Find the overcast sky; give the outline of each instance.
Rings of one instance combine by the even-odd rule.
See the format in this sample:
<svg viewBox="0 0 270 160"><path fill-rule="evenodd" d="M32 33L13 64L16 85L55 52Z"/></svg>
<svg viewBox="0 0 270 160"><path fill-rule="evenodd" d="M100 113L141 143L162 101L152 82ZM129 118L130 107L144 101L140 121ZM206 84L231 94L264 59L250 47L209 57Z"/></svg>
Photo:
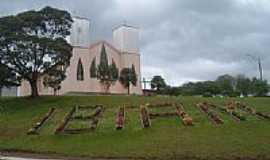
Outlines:
<svg viewBox="0 0 270 160"><path fill-rule="evenodd" d="M141 51L142 71L142 76L148 78L154 75L162 75L170 85L178 85L188 81L209 80L213 80L219 75L228 73L233 75L240 74L245 74L248 76L258 76L258 68L256 63L246 55L250 54L261 58L264 71L264 78L270 80L270 0L110 0L5 0L0 0L0 16L12 14L31 9L39 9L47 5L67 10L74 15L86 17L91 20L91 42L103 39L111 41L112 35L112 28L126 21L129 25L133 25L140 28L141 36L140 47Z"/></svg>

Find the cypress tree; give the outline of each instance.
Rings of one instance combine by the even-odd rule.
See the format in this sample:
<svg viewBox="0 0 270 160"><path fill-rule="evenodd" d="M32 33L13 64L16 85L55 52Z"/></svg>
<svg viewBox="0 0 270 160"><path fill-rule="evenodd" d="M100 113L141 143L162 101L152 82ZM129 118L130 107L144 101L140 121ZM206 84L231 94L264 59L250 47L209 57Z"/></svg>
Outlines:
<svg viewBox="0 0 270 160"><path fill-rule="evenodd" d="M116 81L118 79L119 75L119 70L116 65L113 59L112 60L111 69L112 79Z"/></svg>
<svg viewBox="0 0 270 160"><path fill-rule="evenodd" d="M131 82L135 87L137 84L137 76L135 68L135 67L132 63L131 74Z"/></svg>
<svg viewBox="0 0 270 160"><path fill-rule="evenodd" d="M92 60L90 70L90 78L96 78L97 77L97 73L96 62L96 57Z"/></svg>
<svg viewBox="0 0 270 160"><path fill-rule="evenodd" d="M79 81L83 81L84 79L84 71L83 66L81 60L82 59L79 59L77 67L77 80Z"/></svg>
<svg viewBox="0 0 270 160"><path fill-rule="evenodd" d="M118 77L118 70L116 66L116 65L112 59L112 65L109 65L108 60L107 54L106 51L104 44L102 46L100 58L100 63L98 67L98 74L97 76L100 81L100 83L104 86L105 92L106 93L108 92L111 85L116 81L117 81Z"/></svg>
<svg viewBox="0 0 270 160"><path fill-rule="evenodd" d="M106 50L104 44L102 46L100 58L100 63L98 67L98 78L99 78L101 82L105 82L111 80L111 74L110 67L109 67L107 55Z"/></svg>

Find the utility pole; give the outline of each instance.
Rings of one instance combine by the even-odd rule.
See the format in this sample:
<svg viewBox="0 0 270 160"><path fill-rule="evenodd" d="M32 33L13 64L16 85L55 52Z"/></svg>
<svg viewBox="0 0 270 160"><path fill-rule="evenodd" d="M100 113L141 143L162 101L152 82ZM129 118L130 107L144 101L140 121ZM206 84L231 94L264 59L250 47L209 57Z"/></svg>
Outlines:
<svg viewBox="0 0 270 160"><path fill-rule="evenodd" d="M258 62L260 75L260 79L262 82L263 78L263 74L261 60L259 56L258 58Z"/></svg>
<svg viewBox="0 0 270 160"><path fill-rule="evenodd" d="M258 57L248 54L246 55L251 58L251 59L257 63L258 63L259 74L261 82L263 79L263 70L262 66L261 59L258 55Z"/></svg>

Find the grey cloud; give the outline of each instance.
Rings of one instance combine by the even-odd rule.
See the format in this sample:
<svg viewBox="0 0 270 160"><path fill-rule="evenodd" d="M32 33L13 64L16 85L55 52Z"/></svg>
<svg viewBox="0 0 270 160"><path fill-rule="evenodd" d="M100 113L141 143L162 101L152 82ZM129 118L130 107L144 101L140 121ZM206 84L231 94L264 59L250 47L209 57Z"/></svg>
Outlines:
<svg viewBox="0 0 270 160"><path fill-rule="evenodd" d="M60 8L65 9L76 15L87 17L91 20L91 40L94 41L101 39L111 40L112 32L112 28L126 21L130 24L141 28L141 49L143 77L149 78L156 74L164 75L170 84L177 85L189 80L202 80L215 79L218 75L227 73L232 74L244 73L249 76L258 76L256 63L248 58L245 54L251 54L262 57L265 78L270 79L270 57L268 52L270 51L270 32L269 28L270 24L270 3L266 0L206 0L202 1L194 0L170 0L166 1L162 0L114 0L110 1L104 0L44 0L40 1L34 0L2 0L0 7L0 15L14 14L29 9L37 9L47 5Z"/></svg>

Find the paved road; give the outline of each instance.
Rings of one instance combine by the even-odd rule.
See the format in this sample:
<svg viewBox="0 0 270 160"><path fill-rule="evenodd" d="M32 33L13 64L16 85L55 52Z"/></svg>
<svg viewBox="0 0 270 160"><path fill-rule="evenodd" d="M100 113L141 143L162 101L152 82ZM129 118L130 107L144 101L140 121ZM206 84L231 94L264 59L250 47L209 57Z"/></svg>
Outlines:
<svg viewBox="0 0 270 160"><path fill-rule="evenodd" d="M0 160L65 160L65 158L59 159L45 159L39 158L41 159L37 158L24 158L16 157L2 156L0 154ZM112 158L114 159L93 159L96 160L128 160L126 159L118 159ZM84 158L82 159L85 160L90 160L92 159ZM78 159L77 157L76 160L78 160L81 158Z"/></svg>
<svg viewBox="0 0 270 160"><path fill-rule="evenodd" d="M24 158L12 157L8 157L0 156L0 160L57 160L55 159L38 159Z"/></svg>

